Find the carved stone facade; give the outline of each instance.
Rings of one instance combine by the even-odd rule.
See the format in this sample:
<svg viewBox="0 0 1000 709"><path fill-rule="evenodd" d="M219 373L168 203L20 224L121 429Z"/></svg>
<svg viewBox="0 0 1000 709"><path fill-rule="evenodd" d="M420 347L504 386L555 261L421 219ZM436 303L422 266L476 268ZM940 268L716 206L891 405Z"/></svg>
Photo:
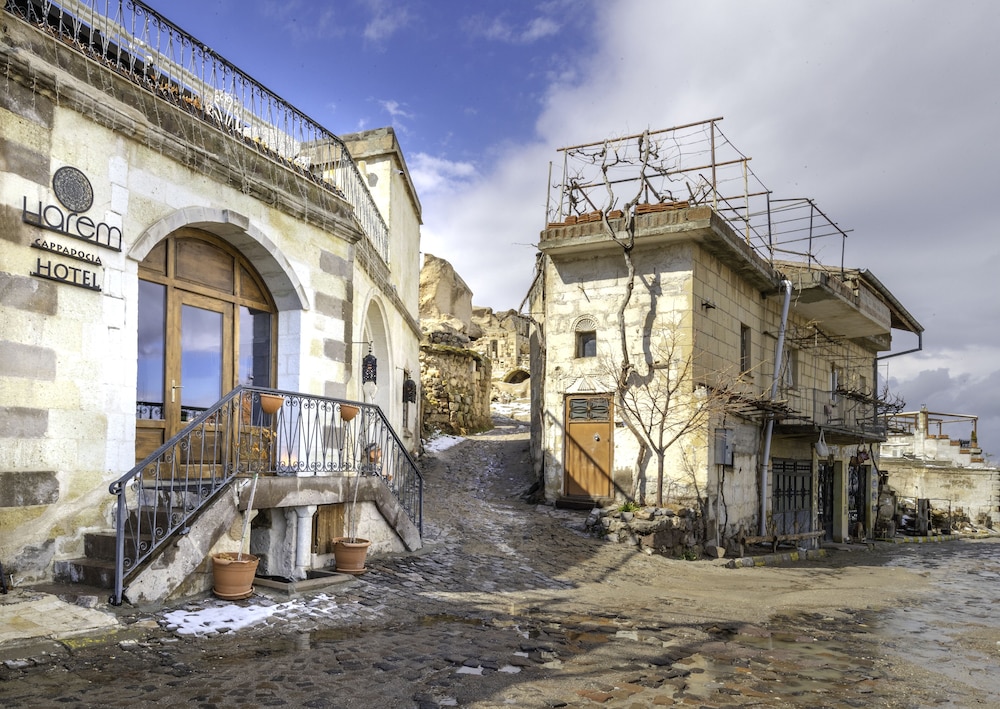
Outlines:
<svg viewBox="0 0 1000 709"><path fill-rule="evenodd" d="M393 130L381 129L339 138L315 125L308 141L247 107L219 104L226 97L202 80L167 75L156 86L126 69L128 46L89 48L91 14L77 19L29 16L38 4L19 2L6 5L0 57L6 81L0 97L0 320L0 357L4 362L0 383L0 561L28 583L52 579L55 567L85 552L84 534L105 530L115 522L115 505L108 486L185 427L194 412L207 410L238 384L360 401L362 342L378 357L379 381L373 398L410 452L419 446L417 416L402 403L403 372L419 367L418 295L420 208ZM309 562L309 517L288 524L284 540ZM166 72L179 69L153 48L143 49L142 65ZM389 530L385 549L401 550L400 537ZM227 514L238 514L231 496L219 496L228 501ZM298 506L307 514L312 501L300 496ZM148 8L129 5L129 12L152 13ZM306 117L281 103L303 125ZM204 48L206 61L224 62ZM121 31L148 26L138 20Z"/></svg>
<svg viewBox="0 0 1000 709"><path fill-rule="evenodd" d="M973 523L992 527L997 520L1000 507L1000 469L987 461L978 445L977 416L929 412L923 407L920 411L900 413L890 418L888 439L880 445L880 470L887 475L888 483L900 498L929 500L932 508L955 514L965 514Z"/></svg>

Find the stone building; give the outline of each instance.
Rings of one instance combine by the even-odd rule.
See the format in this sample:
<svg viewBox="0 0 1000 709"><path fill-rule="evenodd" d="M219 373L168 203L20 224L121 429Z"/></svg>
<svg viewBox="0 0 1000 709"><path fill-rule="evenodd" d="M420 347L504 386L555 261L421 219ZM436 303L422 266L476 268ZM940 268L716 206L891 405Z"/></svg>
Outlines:
<svg viewBox="0 0 1000 709"><path fill-rule="evenodd" d="M923 407L918 411L900 412L888 418L888 436L880 445L879 467L897 496L913 500L926 499L933 508L958 515L964 515L973 523L992 527L1000 510L1000 469L988 462L978 444L977 417L972 415L932 412Z"/></svg>
<svg viewBox="0 0 1000 709"><path fill-rule="evenodd" d="M58 578L106 583L90 573L111 565L120 600L123 582L132 601L203 590L210 585L209 554L245 543L239 531L251 500L256 514L248 550L260 555L264 573L302 578L309 568L328 564L331 539L345 533L344 489L367 460L359 507L350 508L375 552L420 547L419 481L409 455L419 445L419 424L404 374L419 368L418 277L421 208L395 135L390 128L337 137L144 5L119 5L112 18L98 4L13 1L5 4L0 53L6 83L0 95L0 201L2 205L0 431L0 561L27 582ZM280 393L283 407L264 414L264 394ZM245 484L250 470L262 473L253 501ZM108 531L137 556L103 541ZM145 555L168 542L170 555Z"/></svg>
<svg viewBox="0 0 1000 709"><path fill-rule="evenodd" d="M870 463L885 437L883 397L879 397L876 364L891 347L893 330L921 337L922 327L869 271L821 266L814 256L822 233L826 252L842 247L845 235L810 201L761 200L767 188L741 180L747 161L719 132L716 120L690 126L564 149L565 178L552 196L548 227L540 234L538 271L530 298L530 314L536 326L532 336L532 448L547 499L558 504L608 504L627 501L672 508L700 518L673 546L672 553L710 543L734 550L747 540L814 544L816 539L847 540L872 534L878 481ZM735 179L747 194L725 195L719 188ZM813 244L801 261L778 259ZM784 234L775 224L815 224ZM614 155L612 170L600 169Z"/></svg>
<svg viewBox="0 0 1000 709"><path fill-rule="evenodd" d="M518 398L526 398L529 390L530 364L530 320L513 309L497 314L489 307L474 307L472 318L482 335L471 344L473 348L491 361L493 376L492 400L505 401Z"/></svg>
<svg viewBox="0 0 1000 709"><path fill-rule="evenodd" d="M463 435L490 429L492 425L490 410L492 371L490 359L473 348L472 341L482 335L478 325L473 322L472 291L448 261L426 253L420 275L420 319L423 336L420 346L421 416L423 431L426 436L438 432Z"/></svg>

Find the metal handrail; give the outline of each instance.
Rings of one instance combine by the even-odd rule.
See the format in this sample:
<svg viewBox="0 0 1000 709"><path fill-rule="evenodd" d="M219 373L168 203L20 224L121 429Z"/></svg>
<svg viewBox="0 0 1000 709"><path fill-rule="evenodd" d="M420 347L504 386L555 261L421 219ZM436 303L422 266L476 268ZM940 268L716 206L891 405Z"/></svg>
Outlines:
<svg viewBox="0 0 1000 709"><path fill-rule="evenodd" d="M205 122L220 129L291 170L351 203L359 226L386 264L390 259L388 228L357 166L340 138L140 0L4 0L4 10L64 40L66 45L111 68L120 75Z"/></svg>
<svg viewBox="0 0 1000 709"><path fill-rule="evenodd" d="M109 485L109 492L115 496L116 558L113 604L121 604L126 582L148 563L173 536L185 533L204 508L236 480L248 478L255 474L289 476L353 474L379 476L422 534L422 478L414 461L380 409L374 405L293 392L239 386L203 412L139 464ZM273 413L268 413L261 402L269 396L281 397L281 406Z"/></svg>

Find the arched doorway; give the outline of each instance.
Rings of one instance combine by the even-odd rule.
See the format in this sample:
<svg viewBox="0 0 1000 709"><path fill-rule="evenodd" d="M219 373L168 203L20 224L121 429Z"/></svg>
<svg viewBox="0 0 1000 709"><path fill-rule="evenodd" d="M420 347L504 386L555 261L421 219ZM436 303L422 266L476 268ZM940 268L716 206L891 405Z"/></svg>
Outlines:
<svg viewBox="0 0 1000 709"><path fill-rule="evenodd" d="M221 239L200 230L183 228L157 244L139 265L138 326L138 368L136 398L136 460L140 461L182 428L186 422L211 405L238 384L269 387L274 380L276 307L260 276L246 258Z"/></svg>

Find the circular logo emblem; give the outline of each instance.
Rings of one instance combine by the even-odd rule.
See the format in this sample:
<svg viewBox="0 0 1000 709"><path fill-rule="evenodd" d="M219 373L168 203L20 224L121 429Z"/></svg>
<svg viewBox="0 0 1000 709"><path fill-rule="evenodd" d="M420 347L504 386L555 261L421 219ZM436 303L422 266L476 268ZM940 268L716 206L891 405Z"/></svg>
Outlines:
<svg viewBox="0 0 1000 709"><path fill-rule="evenodd" d="M83 172L76 168L68 166L58 168L53 177L53 189L58 200L68 209L76 213L83 213L90 209L93 203L93 192L91 184Z"/></svg>

